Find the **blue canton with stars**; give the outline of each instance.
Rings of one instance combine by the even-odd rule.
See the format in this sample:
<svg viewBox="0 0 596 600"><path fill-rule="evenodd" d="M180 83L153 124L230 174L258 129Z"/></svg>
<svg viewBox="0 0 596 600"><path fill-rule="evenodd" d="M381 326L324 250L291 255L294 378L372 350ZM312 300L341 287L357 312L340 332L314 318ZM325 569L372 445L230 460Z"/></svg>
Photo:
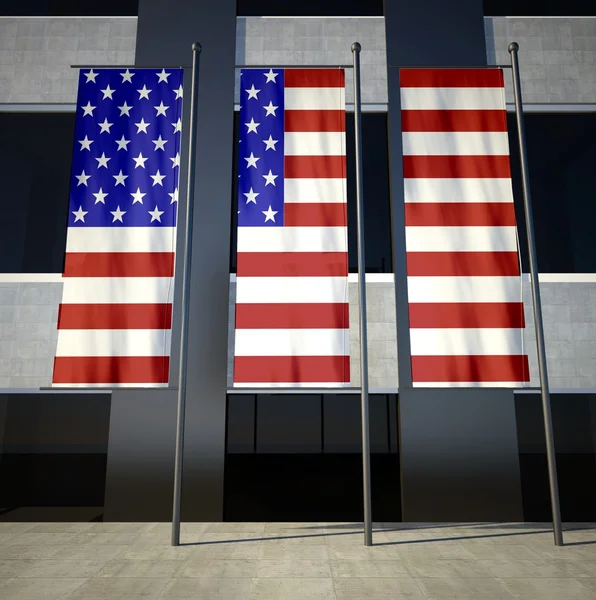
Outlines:
<svg viewBox="0 0 596 600"><path fill-rule="evenodd" d="M124 227L175 226L179 179L183 70L122 69L100 69L80 72L72 168L68 226L73 227Z"/></svg>
<svg viewBox="0 0 596 600"><path fill-rule="evenodd" d="M241 134L239 146L238 226L272 226L283 226L284 222L284 70L273 70L247 69L241 71L240 84L241 88L240 125Z"/></svg>

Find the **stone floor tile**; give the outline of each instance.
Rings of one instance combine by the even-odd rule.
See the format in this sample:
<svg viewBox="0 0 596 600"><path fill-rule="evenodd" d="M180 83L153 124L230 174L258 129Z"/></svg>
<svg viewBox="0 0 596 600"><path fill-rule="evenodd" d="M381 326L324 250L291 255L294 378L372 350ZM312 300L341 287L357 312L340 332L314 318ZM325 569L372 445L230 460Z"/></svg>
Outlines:
<svg viewBox="0 0 596 600"><path fill-rule="evenodd" d="M276 578L331 578L331 573L328 560L306 560L302 559L286 560L280 560L266 559L257 561L254 577L259 578L267 578L271 577Z"/></svg>
<svg viewBox="0 0 596 600"><path fill-rule="evenodd" d="M240 559L254 559L258 558L261 544L252 542L239 542L237 543L199 543L192 545L184 546L190 549L189 554L195 556L203 558Z"/></svg>
<svg viewBox="0 0 596 600"><path fill-rule="evenodd" d="M427 600L441 600L445 599L470 600L513 600L513 596L507 590L500 582L493 578L459 579L461 578L435 578L427 579L416 579L416 580Z"/></svg>
<svg viewBox="0 0 596 600"><path fill-rule="evenodd" d="M501 582L516 600L594 600L595 594L595 589L591 590L585 580L580 581L572 578L513 578L511 579L500 579Z"/></svg>
<svg viewBox="0 0 596 600"><path fill-rule="evenodd" d="M14 545L23 546L38 546L42 545L44 546L55 545L53 546L63 545L69 543L73 543L78 534L74 533L37 533L25 532L13 536L2 545L10 546Z"/></svg>
<svg viewBox="0 0 596 600"><path fill-rule="evenodd" d="M35 561L28 559L0 559L0 579L5 579L17 577L20 574L28 569Z"/></svg>
<svg viewBox="0 0 596 600"><path fill-rule="evenodd" d="M555 546L550 539L548 543L542 542L531 545L530 547L539 554L542 558L549 559L576 560L596 560L596 545L589 544L583 545L584 544L573 545Z"/></svg>
<svg viewBox="0 0 596 600"><path fill-rule="evenodd" d="M17 534L15 533L4 532L0 532L0 545L7 543L10 538L16 537Z"/></svg>
<svg viewBox="0 0 596 600"><path fill-rule="evenodd" d="M554 561L538 560L511 560L502 559L498 560L479 560L478 563L495 578L545 578L568 577L565 572L557 567Z"/></svg>
<svg viewBox="0 0 596 600"><path fill-rule="evenodd" d="M380 577L388 578L403 577L410 577L410 574L404 562L397 560L330 560L331 575L335 578L353 577L358 578L371 577L375 578Z"/></svg>
<svg viewBox="0 0 596 600"><path fill-rule="evenodd" d="M590 578L583 578L579 580L580 583L589 589L593 591L595 598L596 596L596 577L592 577Z"/></svg>
<svg viewBox="0 0 596 600"><path fill-rule="evenodd" d="M141 600L153 600L159 597L168 582L168 579L128 578L109 578L97 577L90 579L76 590L73 595L68 597L68 600Z"/></svg>
<svg viewBox="0 0 596 600"><path fill-rule="evenodd" d="M96 545L108 544L111 545L129 545L134 543L138 538L140 534L127 532L123 533L115 532L84 532L77 535L71 540L72 544L83 545L91 544Z"/></svg>
<svg viewBox="0 0 596 600"><path fill-rule="evenodd" d="M251 578L255 572L257 561L253 559L228 559L206 558L191 556L188 560L182 563L178 562L178 566L174 576L178 578Z"/></svg>
<svg viewBox="0 0 596 600"><path fill-rule="evenodd" d="M82 545L76 544L69 544L55 549L50 558L63 559L75 559L98 560L110 560L115 558L128 549L128 546L120 544L110 545L112 544L86 544Z"/></svg>
<svg viewBox="0 0 596 600"><path fill-rule="evenodd" d="M334 580L337 600L360 600L364 599L371 600L426 600L426 599L421 589L414 579L410 578L342 578Z"/></svg>
<svg viewBox="0 0 596 600"><path fill-rule="evenodd" d="M408 571L414 578L485 578L492 577L491 573L480 565L479 561L460 559L429 559L409 558L404 561Z"/></svg>
<svg viewBox="0 0 596 600"><path fill-rule="evenodd" d="M116 522L103 522L99 523L93 523L88 532L97 533L116 533L139 534L144 533L152 529L155 524L151 523L123 522L120 523ZM167 524L171 527L171 524Z"/></svg>
<svg viewBox="0 0 596 600"><path fill-rule="evenodd" d="M326 560L331 556L330 551L327 546L323 544L315 545L311 544L299 545L271 545L267 542L262 543L257 557L261 560L290 560L295 559L318 560Z"/></svg>
<svg viewBox="0 0 596 600"><path fill-rule="evenodd" d="M0 586L0 597L3 600L60 600L71 597L70 595L86 583L87 579L47 579L49 578L29 579L19 578L21 579L10 579L3 582Z"/></svg>
<svg viewBox="0 0 596 600"><path fill-rule="evenodd" d="M528 545L520 544L506 544L482 543L468 544L462 543L462 547L474 558L479 559L533 559L540 560L541 556Z"/></svg>
<svg viewBox="0 0 596 600"><path fill-rule="evenodd" d="M334 600L336 597L334 590L333 579L317 578L264 578L253 580L247 600L279 600L283 599L292 600Z"/></svg>
<svg viewBox="0 0 596 600"><path fill-rule="evenodd" d="M88 578L93 576L99 572L105 565L107 561L99 560L83 560L79 558L75 559L43 559L31 561L29 565L15 577L30 578Z"/></svg>
<svg viewBox="0 0 596 600"><path fill-rule="evenodd" d="M33 522L0 522L0 533L23 533L30 530L40 523Z"/></svg>
<svg viewBox="0 0 596 600"><path fill-rule="evenodd" d="M44 545L37 546L35 545L2 545L0 548L0 559L34 559L49 558L60 552L63 549L68 547L66 546Z"/></svg>
<svg viewBox="0 0 596 600"><path fill-rule="evenodd" d="M140 542L137 540L132 546L124 546L124 551L117 557L122 559L135 560L174 560L183 561L188 559L194 553L194 546L181 546L173 547L167 543L163 542L147 541Z"/></svg>
<svg viewBox="0 0 596 600"><path fill-rule="evenodd" d="M252 583L252 579L232 578L227 579L217 578L195 578L191 579L172 579L167 585L158 600L176 600L180 599L197 600L246 600Z"/></svg>
<svg viewBox="0 0 596 600"><path fill-rule="evenodd" d="M26 531L29 533L80 533L88 531L97 524L92 523L88 523L50 522L46 522L48 523L33 524L34 526Z"/></svg>
<svg viewBox="0 0 596 600"><path fill-rule="evenodd" d="M265 530L265 523L228 523L224 522L222 523L210 523L205 531L209 533L222 533L227 534L231 533L236 534L241 533L262 534Z"/></svg>
<svg viewBox="0 0 596 600"><path fill-rule="evenodd" d="M413 543L395 544L391 545L398 557L404 560L409 558L448 559L474 559L473 555L460 544L453 542L424 542L420 543Z"/></svg>
<svg viewBox="0 0 596 600"><path fill-rule="evenodd" d="M172 560L128 560L117 558L103 565L103 568L97 573L97 577L121 577L144 578L156 578L161 579L173 577L175 573L180 566L180 561Z"/></svg>
<svg viewBox="0 0 596 600"><path fill-rule="evenodd" d="M551 562L555 565L557 569L561 570L565 573L567 577L582 578L596 578L596 560L592 561L580 560L555 560Z"/></svg>

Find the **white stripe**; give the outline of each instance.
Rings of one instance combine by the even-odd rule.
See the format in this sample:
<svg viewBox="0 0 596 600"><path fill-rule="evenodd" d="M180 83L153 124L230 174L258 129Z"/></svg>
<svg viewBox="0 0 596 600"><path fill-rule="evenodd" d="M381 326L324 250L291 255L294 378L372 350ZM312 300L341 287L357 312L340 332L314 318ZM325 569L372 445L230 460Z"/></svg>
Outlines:
<svg viewBox="0 0 596 600"><path fill-rule="evenodd" d="M347 252L347 227L238 227L237 242L237 252Z"/></svg>
<svg viewBox="0 0 596 600"><path fill-rule="evenodd" d="M333 388L347 388L351 387L351 383L347 382L287 382L268 382L264 383L260 382L240 383L233 382L233 388L249 388L253 389L270 388L314 388L318 389ZM361 388L354 388L355 391L359 391ZM375 391L371 388L370 390L371 393Z"/></svg>
<svg viewBox="0 0 596 600"><path fill-rule="evenodd" d="M140 303L144 304L157 303L171 303L173 295L173 278L155 278L134 277L130 278L64 278L62 303L68 304L77 303Z"/></svg>
<svg viewBox="0 0 596 600"><path fill-rule="evenodd" d="M520 277L514 276L506 276L502 277L408 277L408 299L409 303L464 302L520 302L522 298L522 290Z"/></svg>
<svg viewBox="0 0 596 600"><path fill-rule="evenodd" d="M412 356L459 356L482 355L519 355L523 353L523 346L522 329L504 328L423 328L421 329L410 329L411 352Z"/></svg>
<svg viewBox="0 0 596 600"><path fill-rule="evenodd" d="M349 301L347 277L238 277L236 283L236 304L249 303L344 303Z"/></svg>
<svg viewBox="0 0 596 600"><path fill-rule="evenodd" d="M244 329L235 331L235 356L350 356L349 329Z"/></svg>
<svg viewBox="0 0 596 600"><path fill-rule="evenodd" d="M498 110L505 110L504 88L401 88L401 110L445 110L449 109Z"/></svg>
<svg viewBox="0 0 596 600"><path fill-rule="evenodd" d="M512 182L510 178L448 178L404 178L404 185L405 203L424 202L432 203L449 202L513 202Z"/></svg>
<svg viewBox="0 0 596 600"><path fill-rule="evenodd" d="M408 252L440 252L491 251L495 252L502 251L517 251L516 227L512 226L495 227L485 226L442 227L436 226L406 226L406 248Z"/></svg>
<svg viewBox="0 0 596 600"><path fill-rule="evenodd" d="M438 387L445 388L465 388L469 387L474 388L501 388L524 387L529 385L529 382L514 381L510 382L503 382L499 381L497 382L419 382L421 383L413 382L413 387L420 388L434 388ZM555 391L551 387L551 392ZM566 389L564 393L568 393Z"/></svg>
<svg viewBox="0 0 596 600"><path fill-rule="evenodd" d="M285 87L284 92L284 110L341 110L345 108L345 88L340 87L326 88L321 87L311 88L293 88Z"/></svg>
<svg viewBox="0 0 596 600"><path fill-rule="evenodd" d="M171 330L137 330L131 329L129 330L59 330L56 352L56 356L70 356L74 357L89 356L168 356L170 350Z"/></svg>
<svg viewBox="0 0 596 600"><path fill-rule="evenodd" d="M284 203L341 203L347 201L347 183L345 178L325 179L320 179L314 178L310 179L295 178L297 179L284 178Z"/></svg>
<svg viewBox="0 0 596 600"><path fill-rule="evenodd" d="M176 235L176 227L124 227L120 228L104 227L69 227L67 234L66 252L171 252L175 251Z"/></svg>
<svg viewBox="0 0 596 600"><path fill-rule="evenodd" d="M450 155L509 155L508 133L504 132L403 132L403 155L439 155L443 156Z"/></svg>
<svg viewBox="0 0 596 600"><path fill-rule="evenodd" d="M345 156L346 152L345 132L286 132L284 135L284 154L287 156L318 156L327 155L336 156L340 155Z"/></svg>

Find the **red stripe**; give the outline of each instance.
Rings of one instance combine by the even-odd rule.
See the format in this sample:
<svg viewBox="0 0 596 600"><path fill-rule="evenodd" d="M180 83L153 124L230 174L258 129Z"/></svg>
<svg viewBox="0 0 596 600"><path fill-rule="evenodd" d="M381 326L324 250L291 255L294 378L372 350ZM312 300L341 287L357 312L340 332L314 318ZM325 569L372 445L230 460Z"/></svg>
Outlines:
<svg viewBox="0 0 596 600"><path fill-rule="evenodd" d="M346 178L346 156L339 156L325 155L323 156L284 156L284 173L286 178Z"/></svg>
<svg viewBox="0 0 596 600"><path fill-rule="evenodd" d="M168 383L169 365L169 357L164 356L154 357L56 357L54 363L53 384L116 384L129 383L133 384Z"/></svg>
<svg viewBox="0 0 596 600"><path fill-rule="evenodd" d="M346 252L237 252L237 277L269 277L324 276L348 277L348 256Z"/></svg>
<svg viewBox="0 0 596 600"><path fill-rule="evenodd" d="M320 304L236 304L236 329L300 329L304 328L323 329L345 329L349 327L349 303L322 303Z"/></svg>
<svg viewBox="0 0 596 600"><path fill-rule="evenodd" d="M172 304L59 304L58 329L171 329L172 319Z"/></svg>
<svg viewBox="0 0 596 600"><path fill-rule="evenodd" d="M517 252L469 252L407 252L407 270L408 276L519 276L519 261Z"/></svg>
<svg viewBox="0 0 596 600"><path fill-rule="evenodd" d="M271 356L269 357L234 357L234 383L350 383L350 356Z"/></svg>
<svg viewBox="0 0 596 600"><path fill-rule="evenodd" d="M435 203L417 202L405 204L405 214L406 226L516 226L516 217L513 202L441 203Z"/></svg>
<svg viewBox="0 0 596 600"><path fill-rule="evenodd" d="M172 277L174 273L174 253L170 252L132 253L133 252L75 253L66 253L64 272L63 277Z"/></svg>
<svg viewBox="0 0 596 600"><path fill-rule="evenodd" d="M346 118L345 111L341 110L286 110L284 113L284 128L285 132L346 132Z"/></svg>
<svg viewBox="0 0 596 600"><path fill-rule="evenodd" d="M480 382L484 383L501 382L529 381L528 357L524 355L486 356L412 356L412 370L413 382L417 383L432 382Z"/></svg>
<svg viewBox="0 0 596 600"><path fill-rule="evenodd" d="M430 88L434 87L443 88L455 87L472 88L504 87L504 82L502 70L498 68L480 68L476 69L400 69L400 83L401 87L415 87Z"/></svg>
<svg viewBox="0 0 596 600"><path fill-rule="evenodd" d="M286 88L307 87L334 87L341 88L345 87L345 79L344 70L336 68L334 69L285 69L284 76L284 85Z"/></svg>
<svg viewBox="0 0 596 600"><path fill-rule="evenodd" d="M511 178L509 155L470 156L458 155L448 155L446 156L404 156L404 177L409 178Z"/></svg>
<svg viewBox="0 0 596 600"><path fill-rule="evenodd" d="M407 132L507 132L506 110L502 110L402 110L402 131Z"/></svg>
<svg viewBox="0 0 596 600"><path fill-rule="evenodd" d="M522 302L503 303L438 303L413 303L409 304L410 329L442 328L525 328L524 307Z"/></svg>
<svg viewBox="0 0 596 600"><path fill-rule="evenodd" d="M347 226L347 212L346 203L286 203L284 209L284 226L316 226L320 227L343 226Z"/></svg>

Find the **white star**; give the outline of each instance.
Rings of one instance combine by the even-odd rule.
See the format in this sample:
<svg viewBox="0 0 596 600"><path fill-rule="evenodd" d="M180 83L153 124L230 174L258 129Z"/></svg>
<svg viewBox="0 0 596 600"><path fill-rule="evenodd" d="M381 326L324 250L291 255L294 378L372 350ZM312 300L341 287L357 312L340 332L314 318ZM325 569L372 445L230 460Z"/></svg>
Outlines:
<svg viewBox="0 0 596 600"><path fill-rule="evenodd" d="M128 68L125 73L120 73L120 74L122 77L122 83L127 82L133 83L132 82L132 77L136 74L130 72Z"/></svg>
<svg viewBox="0 0 596 600"><path fill-rule="evenodd" d="M105 156L105 153L102 153L102 156L96 159L98 162L98 168L102 167L107 168L107 163L112 159Z"/></svg>
<svg viewBox="0 0 596 600"><path fill-rule="evenodd" d="M250 89L245 90L248 94L248 99L255 98L253 99L258 99L258 93L262 90L256 90L254 84L253 84Z"/></svg>
<svg viewBox="0 0 596 600"><path fill-rule="evenodd" d="M96 198L95 203L96 204L102 202L105 206L105 197L107 197L108 193L103 193L101 186L99 190L97 193L95 193L91 194Z"/></svg>
<svg viewBox="0 0 596 600"><path fill-rule="evenodd" d="M149 99L149 95L152 90L146 88L146 85L144 85L142 89L138 90L137 90L139 94L139 99L140 99L144 98Z"/></svg>
<svg viewBox="0 0 596 600"><path fill-rule="evenodd" d="M84 185L87 186L87 181L91 176L85 174L85 173L84 169L80 175L75 175L78 180L77 187L80 185Z"/></svg>
<svg viewBox="0 0 596 600"><path fill-rule="evenodd" d="M265 216L265 222L269 221L270 220L274 222L275 222L275 215L280 211L273 211L271 205L270 205L267 211L261 211Z"/></svg>
<svg viewBox="0 0 596 600"><path fill-rule="evenodd" d="M142 117L141 122L135 124L137 127L137 134L141 132L142 131L143 133L147 133L147 127L148 127L150 123L146 123Z"/></svg>
<svg viewBox="0 0 596 600"><path fill-rule="evenodd" d="M179 167L180 165L180 156L178 152L175 157L170 159L173 163L172 168Z"/></svg>
<svg viewBox="0 0 596 600"><path fill-rule="evenodd" d="M251 118L251 119L250 123L246 123L244 124L248 127L247 133L253 132L257 133L257 127L261 124L259 123L255 123L254 118Z"/></svg>
<svg viewBox="0 0 596 600"><path fill-rule="evenodd" d="M252 152L251 153L250 157L245 158L243 159L247 161L247 168L251 167L251 166L255 168L256 170L257 166L256 164L259 159L261 158L256 158Z"/></svg>
<svg viewBox="0 0 596 600"><path fill-rule="evenodd" d="M252 187L251 187L249 192L247 193L243 193L246 197L247 198L246 203L247 204L251 202L256 204L256 197L260 194L255 192L254 192Z"/></svg>
<svg viewBox="0 0 596 600"><path fill-rule="evenodd" d="M84 112L83 116L90 115L88 116L93 116L93 109L94 111L96 107L91 105L89 101L86 106L82 106L81 108L82 108Z"/></svg>
<svg viewBox="0 0 596 600"><path fill-rule="evenodd" d="M120 141L116 140L116 142L118 146L118 150L119 152L122 148L123 149L127 151L127 146L130 142L130 140L126 140L123 135Z"/></svg>
<svg viewBox="0 0 596 600"><path fill-rule="evenodd" d="M90 151L90 144L93 143L93 140L89 140L87 134L83 140L78 140L81 145L81 151L85 149Z"/></svg>
<svg viewBox="0 0 596 600"><path fill-rule="evenodd" d="M135 168L140 167L145 168L145 164L144 163L149 159L143 157L141 152L140 152L138 157L133 157L133 159L136 163Z"/></svg>
<svg viewBox="0 0 596 600"><path fill-rule="evenodd" d="M132 108L132 106L127 105L126 100L123 105L118 107L120 110L120 116L127 115L125 116L130 116L130 111Z"/></svg>
<svg viewBox="0 0 596 600"><path fill-rule="evenodd" d="M123 222L122 216L128 211L121 211L120 207L118 205L116 211L110 211L110 212L113 216L113 222L114 222L118 221Z"/></svg>
<svg viewBox="0 0 596 600"><path fill-rule="evenodd" d="M273 106L272 102L270 101L269 105L262 107L267 111L265 116L267 116L271 115L276 116L275 110L280 107L276 106Z"/></svg>
<svg viewBox="0 0 596 600"><path fill-rule="evenodd" d="M176 99L179 99L183 97L183 88L181 84L177 90L174 90L175 96L176 94Z"/></svg>
<svg viewBox="0 0 596 600"><path fill-rule="evenodd" d="M136 189L138 190L134 193L130 193L133 198L133 204L135 203L139 203L143 204L143 200L141 199L147 194L145 193L141 193L139 188Z"/></svg>
<svg viewBox="0 0 596 600"><path fill-rule="evenodd" d="M115 90L110 88L109 83L108 85L105 89L101 90L100 90L103 94L103 99L110 98L108 99L113 99L112 96L115 91Z"/></svg>
<svg viewBox="0 0 596 600"><path fill-rule="evenodd" d="M96 83L95 79L98 75L98 73L94 73L92 68L88 73L84 73L85 77L87 78L86 83L90 82L91 81L94 83Z"/></svg>
<svg viewBox="0 0 596 600"><path fill-rule="evenodd" d="M272 69L270 69L268 73L264 73L264 76L267 78L265 83L272 82L276 83L276 79L275 79L278 75L280 73L273 73Z"/></svg>
<svg viewBox="0 0 596 600"><path fill-rule="evenodd" d="M163 70L162 68L162 72L157 74L158 78L158 83L161 82L169 83L167 78L172 74L170 73L166 73L164 68Z"/></svg>
<svg viewBox="0 0 596 600"><path fill-rule="evenodd" d="M174 128L174 133L179 132L181 132L181 127L182 123L180 118L179 118L176 123L171 123Z"/></svg>
<svg viewBox="0 0 596 600"><path fill-rule="evenodd" d="M122 170L120 170L119 174L115 176L113 176L116 180L115 186L119 185L120 184L124 186L125 182L125 179L129 177L127 175L123 175Z"/></svg>
<svg viewBox="0 0 596 600"><path fill-rule="evenodd" d="M274 151L276 150L275 145L280 140L273 140L271 134L267 140L263 140L266 146L265 150L273 149Z"/></svg>
<svg viewBox="0 0 596 600"><path fill-rule="evenodd" d="M103 123L98 123L101 129L100 134L104 132L110 133L110 127L114 125L112 123L108 123L107 118L105 118Z"/></svg>
<svg viewBox="0 0 596 600"><path fill-rule="evenodd" d="M159 185L163 187L163 185L162 181L165 177L165 175L161 175L159 171L160 170L158 170L155 175L150 175L150 176L154 181L152 186Z"/></svg>
<svg viewBox="0 0 596 600"><path fill-rule="evenodd" d="M277 175L273 175L271 170L270 169L268 175L263 175L264 178L266 182L265 185L266 186L270 184L274 186L276 185L274 180L278 177Z"/></svg>
<svg viewBox="0 0 596 600"><path fill-rule="evenodd" d="M85 215L88 214L88 211L83 211L81 205L78 211L72 211L74 216L75 216L75 223L80 220L81 222L85 222Z"/></svg>
<svg viewBox="0 0 596 600"><path fill-rule="evenodd" d="M177 187L173 193L168 193L169 196L170 194L171 200L171 204L175 203L173 202L178 202L178 198L179 194L178 188Z"/></svg>
<svg viewBox="0 0 596 600"><path fill-rule="evenodd" d="M163 151L165 151L164 145L169 140L163 140L161 136L162 135L160 135L157 140L153 140L151 141L155 144L155 148L154 151L155 151L159 149Z"/></svg>
<svg viewBox="0 0 596 600"><path fill-rule="evenodd" d="M156 220L161 223L161 215L166 211L159 211L157 205L156 205L154 210L152 211L148 211L148 213L152 216L151 221L152 223L155 219Z"/></svg>
<svg viewBox="0 0 596 600"><path fill-rule="evenodd" d="M163 101L162 100L159 106L154 106L157 112L156 111L156 116L157 116L161 115L166 116L166 112L169 107L164 105Z"/></svg>

